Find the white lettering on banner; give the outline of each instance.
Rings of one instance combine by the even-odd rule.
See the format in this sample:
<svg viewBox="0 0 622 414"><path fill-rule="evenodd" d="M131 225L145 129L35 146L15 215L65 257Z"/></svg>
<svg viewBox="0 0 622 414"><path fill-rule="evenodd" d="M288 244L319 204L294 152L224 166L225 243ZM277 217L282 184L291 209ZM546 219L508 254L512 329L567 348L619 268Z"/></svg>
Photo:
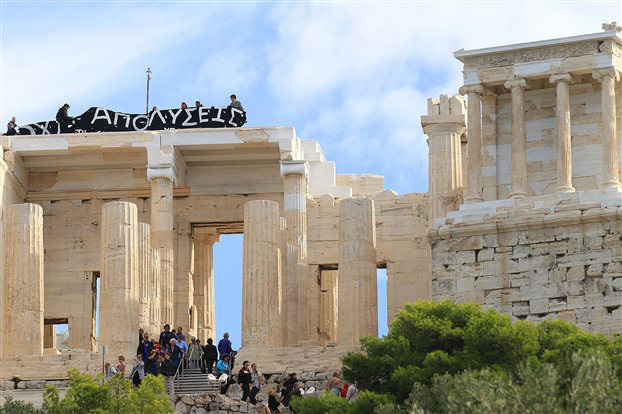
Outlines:
<svg viewBox="0 0 622 414"><path fill-rule="evenodd" d="M166 121L165 119L159 110L156 110L152 112L149 120L149 126L153 123L153 119L154 119L156 114L159 116L162 123L166 123Z"/></svg>
<svg viewBox="0 0 622 414"><path fill-rule="evenodd" d="M179 109L178 109L176 114L173 114L173 110L169 110L169 114L171 115L172 119L172 123L175 124L177 118L180 114L182 110L181 108Z"/></svg>
<svg viewBox="0 0 622 414"><path fill-rule="evenodd" d="M197 108L189 108L185 110L187 114L187 117L182 124L182 126L196 126L197 124L197 122L189 122L192 116L191 112L195 110Z"/></svg>
<svg viewBox="0 0 622 414"><path fill-rule="evenodd" d="M208 117L209 111L209 109L205 107L199 107L199 113L198 111L199 117L199 123L208 122L209 120L209 115Z"/></svg>
<svg viewBox="0 0 622 414"><path fill-rule="evenodd" d="M41 134L44 135L51 135L50 131L49 133L48 127L49 121L46 121L46 122L38 124L39 127L41 128L42 132Z"/></svg>
<svg viewBox="0 0 622 414"><path fill-rule="evenodd" d="M137 115L133 120L133 124L134 130L141 131L142 131L146 130L149 124L149 119L147 115ZM144 126L139 128L137 125L137 121L139 121L140 120L144 120Z"/></svg>
<svg viewBox="0 0 622 414"><path fill-rule="evenodd" d="M220 122L225 123L225 120L221 118L222 108L218 108L218 113L216 118L212 118L212 121Z"/></svg>
<svg viewBox="0 0 622 414"><path fill-rule="evenodd" d="M236 112L240 114L244 113L237 108L231 107L231 116L229 122L230 125L237 126L233 121L233 120L235 116Z"/></svg>
<svg viewBox="0 0 622 414"><path fill-rule="evenodd" d="M107 110L103 108L96 108L95 113L91 122L91 124L93 124L99 119L104 119L109 123L107 124L111 124L111 120ZM102 116L98 116L99 112L103 112L105 114Z"/></svg>
<svg viewBox="0 0 622 414"><path fill-rule="evenodd" d="M114 125L118 124L117 123L117 117L120 116L125 117L126 121L125 126L127 128L129 128L130 118L131 118L130 114L123 113L117 112L114 117Z"/></svg>

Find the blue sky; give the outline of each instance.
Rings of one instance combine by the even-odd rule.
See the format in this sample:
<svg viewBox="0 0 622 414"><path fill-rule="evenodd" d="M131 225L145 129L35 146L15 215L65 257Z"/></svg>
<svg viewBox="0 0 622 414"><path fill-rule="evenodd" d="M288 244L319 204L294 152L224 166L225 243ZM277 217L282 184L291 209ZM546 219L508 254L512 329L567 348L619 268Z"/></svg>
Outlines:
<svg viewBox="0 0 622 414"><path fill-rule="evenodd" d="M197 99L208 105L225 105L231 92L237 94L248 113L248 125L294 125L300 137L319 140L328 159L336 161L338 173L371 173L385 176L385 187L402 193L427 191L427 145L418 120L425 110L427 98L456 92L461 82L460 63L452 57L452 51L597 32L602 22L621 21L621 2L411 2L332 2L328 3L284 2L70 2L17 2L0 0L1 19L0 116L4 126L13 114L21 124L50 119L64 102L71 103L71 114L77 114L94 105L129 112L142 112L145 106L145 69L152 67L151 106L176 107L181 101L192 102ZM239 333L239 314L234 316L241 289L223 289L222 281L229 279L241 282L241 238L232 238L216 246L217 328ZM231 311L222 312L223 303L231 304Z"/></svg>

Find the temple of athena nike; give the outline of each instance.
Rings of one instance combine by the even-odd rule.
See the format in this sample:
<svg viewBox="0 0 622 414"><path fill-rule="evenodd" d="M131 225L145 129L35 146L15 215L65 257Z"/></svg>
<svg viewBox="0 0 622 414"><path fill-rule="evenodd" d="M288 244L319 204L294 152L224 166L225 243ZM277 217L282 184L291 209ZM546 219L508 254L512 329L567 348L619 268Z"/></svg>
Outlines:
<svg viewBox="0 0 622 414"><path fill-rule="evenodd" d="M0 379L56 380L66 378L67 367L100 372L104 346L110 356L135 353L139 326L154 336L166 322L202 339L215 336L213 248L223 234L244 233L241 358L259 361L265 372L293 368L321 371L334 368L345 351L357 349L361 336L378 335L377 268L386 268L389 323L406 303L422 299L445 299L497 309L517 319L561 318L590 331L613 335L622 333L622 141L617 121L622 119L622 38L616 25L604 25L599 33L453 53L463 65L463 84L458 94L430 99L420 122L429 144L429 193L398 194L384 187L383 176L364 174L336 174L335 162L326 160L318 141L300 139L293 127L198 128L155 131L3 136L0 169L2 229ZM56 349L55 324L68 324L68 351Z"/></svg>

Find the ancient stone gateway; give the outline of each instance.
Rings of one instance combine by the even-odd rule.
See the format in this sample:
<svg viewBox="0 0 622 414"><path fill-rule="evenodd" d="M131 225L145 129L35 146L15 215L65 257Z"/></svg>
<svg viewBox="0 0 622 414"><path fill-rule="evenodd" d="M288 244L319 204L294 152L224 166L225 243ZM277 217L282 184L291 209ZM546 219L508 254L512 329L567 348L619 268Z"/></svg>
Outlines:
<svg viewBox="0 0 622 414"><path fill-rule="evenodd" d="M406 302L432 298L474 303L507 313L516 319L562 318L588 330L612 335L622 333L622 202L619 127L621 100L619 72L622 68L622 36L609 25L602 33L454 53L463 64L464 84L456 95L430 99L421 123L429 145L429 193L398 194L384 188L383 177L363 174L336 174L335 163L326 160L318 141L299 139L293 127L265 127L3 136L0 168L2 211L1 265L0 332L13 332L23 325L34 340L17 352L10 334L2 339L0 378L60 379L71 365L94 373L101 368L100 347L131 355L136 349L130 334L141 324L153 336L165 322L180 326L203 341L214 334L214 246L223 234L244 233L243 358L258 361L267 373L291 367L320 371L334 367L340 354L356 348L361 336L378 333L375 269L386 266L389 322ZM54 347L52 323L69 322L69 351L58 354ZM96 339L94 286L98 277L102 282L100 333ZM42 373L40 361L57 361ZM26 310L16 318L16 309Z"/></svg>
<svg viewBox="0 0 622 414"><path fill-rule="evenodd" d="M66 320L69 326L69 348L84 361L77 365L97 371L101 363L96 353L106 345L109 357L134 354L138 326L156 337L164 323L181 327L204 342L215 335L214 282L214 246L223 234L244 233L242 354L247 358L260 361L266 371L292 365L287 356L299 361L302 347L311 366L333 368L340 353L357 348L360 336L377 334L376 268L387 267L389 283L388 308L390 319L408 301L430 297L427 196L417 193L401 195L385 190L382 176L335 173L335 163L326 160L317 141L299 139L293 127L199 129L3 137L2 182L2 212L6 218L3 242L3 285L11 288L1 307L5 330L17 323L33 327L40 339L20 352L63 360L68 352L60 354L54 349L53 324ZM3 379L20 371L20 379L44 375L33 368L11 364L15 346L7 340L3 349ZM28 295L21 294L13 272L28 268L28 287L41 281L41 297L31 288ZM95 285L100 278L99 337L95 332ZM26 229L32 234L27 243L43 242L43 249L24 244L22 235L12 233ZM279 363L266 358L277 347L284 356ZM15 319L15 306L28 310L21 319ZM38 252L39 256L24 256L25 249ZM340 338L339 320L346 325ZM41 258L39 268L32 261ZM56 371L51 378L63 376Z"/></svg>

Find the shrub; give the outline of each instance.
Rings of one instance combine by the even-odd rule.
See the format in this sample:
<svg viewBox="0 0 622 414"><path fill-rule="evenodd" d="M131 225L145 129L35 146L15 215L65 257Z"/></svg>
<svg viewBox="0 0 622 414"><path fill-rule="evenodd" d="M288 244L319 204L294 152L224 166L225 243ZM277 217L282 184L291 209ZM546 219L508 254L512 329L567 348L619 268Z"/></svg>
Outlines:
<svg viewBox="0 0 622 414"><path fill-rule="evenodd" d="M117 375L102 385L102 375L96 377L80 373L76 370L69 370L70 377L66 396L61 399L56 388L48 386L44 393L44 409L47 414L71 414L75 413L98 414L143 414L147 412L160 413L172 413L173 409L165 390L162 378L146 375L139 388L132 388L131 382L127 378Z"/></svg>
<svg viewBox="0 0 622 414"><path fill-rule="evenodd" d="M32 403L28 403L23 401L15 400L10 396L7 396L5 401L0 407L0 414L44 414L43 411L35 407Z"/></svg>
<svg viewBox="0 0 622 414"><path fill-rule="evenodd" d="M392 323L390 334L383 338L366 337L361 340L364 353L349 353L343 359L343 376L350 381L358 381L360 388L383 394L393 394L398 404L407 399L416 382L430 387L436 375L456 374L466 370L476 370L488 368L493 372L505 372L512 375L524 361L530 361L534 364L551 363L563 376L569 374L572 369L572 355L579 350L587 349L603 351L611 359L613 372L618 376L622 376L622 339L613 341L602 335L585 332L573 325L563 321L553 320L537 324L525 321L513 322L509 317L494 310L483 311L479 306L471 304L455 304L449 301L437 302L422 301L415 304L407 304Z"/></svg>

